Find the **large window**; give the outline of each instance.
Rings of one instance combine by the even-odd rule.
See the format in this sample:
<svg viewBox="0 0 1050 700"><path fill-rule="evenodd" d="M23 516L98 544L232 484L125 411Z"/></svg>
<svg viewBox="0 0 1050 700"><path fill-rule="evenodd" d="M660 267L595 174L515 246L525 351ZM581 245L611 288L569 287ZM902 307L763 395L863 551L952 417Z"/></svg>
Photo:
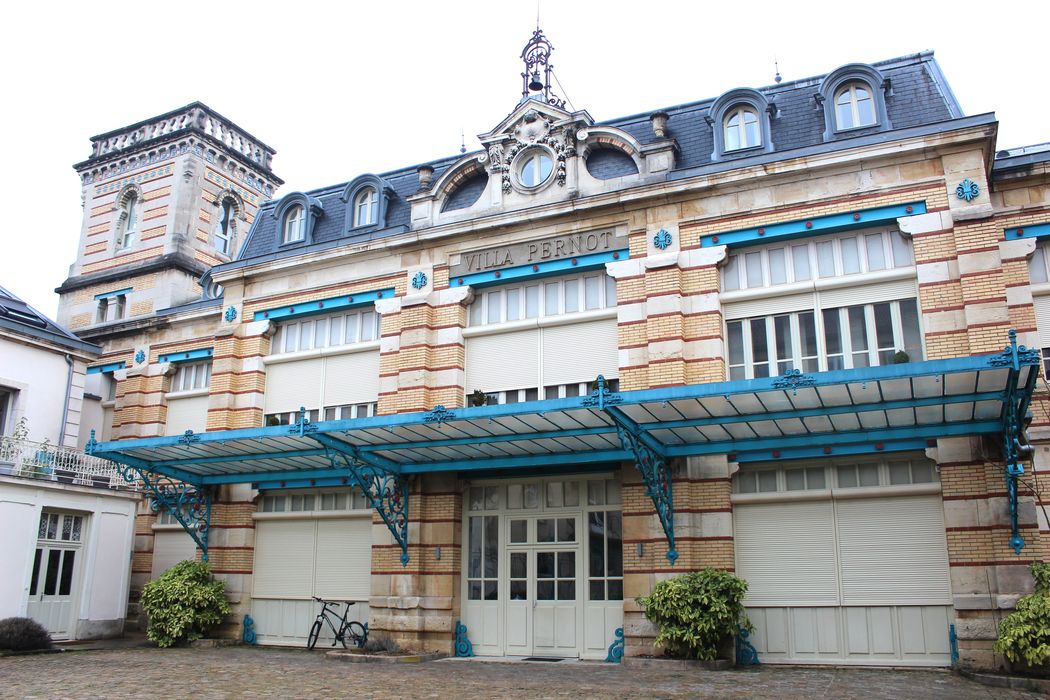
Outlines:
<svg viewBox="0 0 1050 700"><path fill-rule="evenodd" d="M593 389L593 382L572 383L551 385L538 388L515 389L489 392L485 393L486 405L511 404L538 400L542 399L546 400L582 396L587 396ZM619 391L619 380L616 378L606 379L606 387L608 391L615 392ZM473 399L473 394L468 394L468 406Z"/></svg>
<svg viewBox="0 0 1050 700"><path fill-rule="evenodd" d="M815 279L865 273L894 268L908 267L914 264L911 242L895 230L887 230L825 237L737 253L729 255L723 271L723 291L774 286Z"/></svg>
<svg viewBox="0 0 1050 700"><path fill-rule="evenodd" d="M378 197L377 192L374 188L368 187L361 191L356 197L354 201L354 219L353 223L354 227L360 227L374 225L376 222L378 211Z"/></svg>
<svg viewBox="0 0 1050 700"><path fill-rule="evenodd" d="M194 362L180 363L172 380L171 391L175 392L205 389L209 387L212 368L212 360L200 362Z"/></svg>
<svg viewBox="0 0 1050 700"><path fill-rule="evenodd" d="M512 286L503 286L487 291L479 290L469 309L469 326L476 326L543 317L548 317L616 306L615 280L600 272Z"/></svg>
<svg viewBox="0 0 1050 700"><path fill-rule="evenodd" d="M916 299L905 299L896 301L789 313L727 321L727 337L730 380L747 379L781 375L793 369L809 372L892 364L896 362L922 360L921 334Z"/></svg>
<svg viewBox="0 0 1050 700"><path fill-rule="evenodd" d="M226 197L221 203L216 224L213 230L213 246L221 253L225 255L230 254L234 224L235 208L235 201L230 197Z"/></svg>
<svg viewBox="0 0 1050 700"><path fill-rule="evenodd" d="M96 323L102 323L115 321L124 319L127 312L127 293L122 293L106 297L99 298L96 313Z"/></svg>
<svg viewBox="0 0 1050 700"><path fill-rule="evenodd" d="M117 251L124 250L131 247L135 242L138 231L140 215L140 204L137 194L133 191L127 194L122 212L118 221Z"/></svg>
<svg viewBox="0 0 1050 700"><path fill-rule="evenodd" d="M374 340L378 339L380 319L378 314L372 310L360 310L347 313L341 313L280 322L271 345L271 354L287 353L322 348L336 347Z"/></svg>
<svg viewBox="0 0 1050 700"><path fill-rule="evenodd" d="M323 417L325 421L354 419L375 416L377 409L377 402L348 404L333 406L327 406L322 409L308 409L305 414L308 421L312 423L317 422ZM271 413L264 416L264 426L291 425L299 421L299 411L290 411L288 412Z"/></svg>
<svg viewBox="0 0 1050 700"><path fill-rule="evenodd" d="M741 105L731 110L726 116L724 122L724 142L726 151L748 148L761 145L761 130L757 113L752 108Z"/></svg>
<svg viewBox="0 0 1050 700"><path fill-rule="evenodd" d="M741 469L733 478L734 493L743 494L788 492L851 488L871 488L917 484L934 483L939 480L933 463L923 457L912 457L903 455L891 457L847 459L817 466L791 463L787 466L773 464L748 466Z"/></svg>
<svg viewBox="0 0 1050 700"><path fill-rule="evenodd" d="M835 105L836 127L840 130L870 126L876 123L875 103L870 88L866 83L856 81L845 84L835 95Z"/></svg>

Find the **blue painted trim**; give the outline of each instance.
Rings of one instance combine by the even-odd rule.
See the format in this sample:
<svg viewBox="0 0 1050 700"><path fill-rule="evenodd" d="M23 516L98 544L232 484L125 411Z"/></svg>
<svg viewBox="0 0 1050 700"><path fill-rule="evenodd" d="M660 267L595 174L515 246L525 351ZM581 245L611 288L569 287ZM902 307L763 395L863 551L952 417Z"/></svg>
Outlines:
<svg viewBox="0 0 1050 700"><path fill-rule="evenodd" d="M103 365L91 366L86 369L86 374L110 373L117 370L123 369L126 365L125 361L120 361Z"/></svg>
<svg viewBox="0 0 1050 700"><path fill-rule="evenodd" d="M1036 239L1041 239L1050 237L1050 223L1042 223L1013 228L1005 229L1005 240Z"/></svg>
<svg viewBox="0 0 1050 700"><path fill-rule="evenodd" d="M300 317L362 307L368 305L381 298L393 298L395 294L395 288L384 288L384 289L339 296L256 311L253 314L253 320L274 320Z"/></svg>
<svg viewBox="0 0 1050 700"><path fill-rule="evenodd" d="M347 470L328 467L327 468L307 469L296 470L292 469L261 472L246 472L206 476L200 480L206 485L217 485L241 483L256 483L260 484L285 482L292 480L308 481L319 479L332 479L339 480L350 477ZM171 467L160 467L165 470Z"/></svg>
<svg viewBox="0 0 1050 700"><path fill-rule="evenodd" d="M210 358L213 356L213 348L209 347L187 351L163 354L158 357L158 363L177 363Z"/></svg>
<svg viewBox="0 0 1050 700"><path fill-rule="evenodd" d="M134 288L124 288L122 289L116 290L95 295L94 299L98 300L106 298L109 298L130 293Z"/></svg>
<svg viewBox="0 0 1050 700"><path fill-rule="evenodd" d="M286 480L278 482L251 482L251 489L273 491L288 489L319 488L329 488L334 487L351 488L355 487L348 477L340 478L300 479Z"/></svg>
<svg viewBox="0 0 1050 700"><path fill-rule="evenodd" d="M766 450L742 453L738 451L736 462L743 463L761 462L781 460L827 458L836 456L889 453L924 450L928 447L927 439L903 439L881 442L881 448L874 443L865 443L853 445L841 445L834 447L830 455L823 451L823 447L807 447L778 450Z"/></svg>
<svg viewBox="0 0 1050 700"><path fill-rule="evenodd" d="M927 213L925 201L912 203L852 211L848 213L828 215L818 217L712 234L701 237L700 243L701 247L710 247L722 245L736 247L828 233L894 222L897 218Z"/></svg>
<svg viewBox="0 0 1050 700"><path fill-rule="evenodd" d="M617 250L578 256L574 258L564 258L531 264L521 265L455 277L450 280L450 287L471 286L476 287L579 271L591 270L602 266L606 263L629 259L629 249Z"/></svg>

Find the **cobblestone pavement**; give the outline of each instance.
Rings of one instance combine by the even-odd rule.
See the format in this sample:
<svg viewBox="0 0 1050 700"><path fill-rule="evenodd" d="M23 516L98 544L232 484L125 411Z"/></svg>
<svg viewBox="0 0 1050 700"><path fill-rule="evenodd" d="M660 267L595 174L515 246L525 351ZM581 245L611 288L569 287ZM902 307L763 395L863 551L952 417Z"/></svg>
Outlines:
<svg viewBox="0 0 1050 700"><path fill-rule="evenodd" d="M747 698L949 698L959 700L974 698L1036 698L1029 694L983 686L945 672L842 669L759 668L750 670L711 672L675 669L627 668L604 663L524 664L455 660L413 664L366 664L331 661L320 651L231 647L206 649L125 649L0 658L0 696L7 698L238 698L242 697L365 698L440 698L450 700L477 698L685 698L708 697Z"/></svg>

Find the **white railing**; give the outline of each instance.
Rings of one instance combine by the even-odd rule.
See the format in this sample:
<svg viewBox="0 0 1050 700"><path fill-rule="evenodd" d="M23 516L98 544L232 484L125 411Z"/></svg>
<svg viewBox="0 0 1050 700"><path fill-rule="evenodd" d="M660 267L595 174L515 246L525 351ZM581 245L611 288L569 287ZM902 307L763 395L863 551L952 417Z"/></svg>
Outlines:
<svg viewBox="0 0 1050 700"><path fill-rule="evenodd" d="M0 438L0 475L8 475L96 487L128 489L133 488L119 474L115 463L71 448L5 436Z"/></svg>

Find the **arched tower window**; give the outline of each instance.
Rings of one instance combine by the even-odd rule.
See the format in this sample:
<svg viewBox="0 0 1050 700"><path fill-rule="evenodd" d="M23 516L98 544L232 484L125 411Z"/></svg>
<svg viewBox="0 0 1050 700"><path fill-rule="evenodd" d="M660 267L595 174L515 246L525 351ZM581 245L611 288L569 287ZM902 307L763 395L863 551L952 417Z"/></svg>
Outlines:
<svg viewBox="0 0 1050 700"><path fill-rule="evenodd" d="M232 239L235 228L234 222L236 210L235 202L232 198L227 197L222 200L219 208L218 217L213 232L213 244L217 251L225 255L229 255L232 247Z"/></svg>
<svg viewBox="0 0 1050 700"><path fill-rule="evenodd" d="M140 213L139 215L140 205L138 196L135 191L130 191L124 199L123 211L119 218L117 245L117 250L124 250L131 247L135 242L138 232Z"/></svg>

